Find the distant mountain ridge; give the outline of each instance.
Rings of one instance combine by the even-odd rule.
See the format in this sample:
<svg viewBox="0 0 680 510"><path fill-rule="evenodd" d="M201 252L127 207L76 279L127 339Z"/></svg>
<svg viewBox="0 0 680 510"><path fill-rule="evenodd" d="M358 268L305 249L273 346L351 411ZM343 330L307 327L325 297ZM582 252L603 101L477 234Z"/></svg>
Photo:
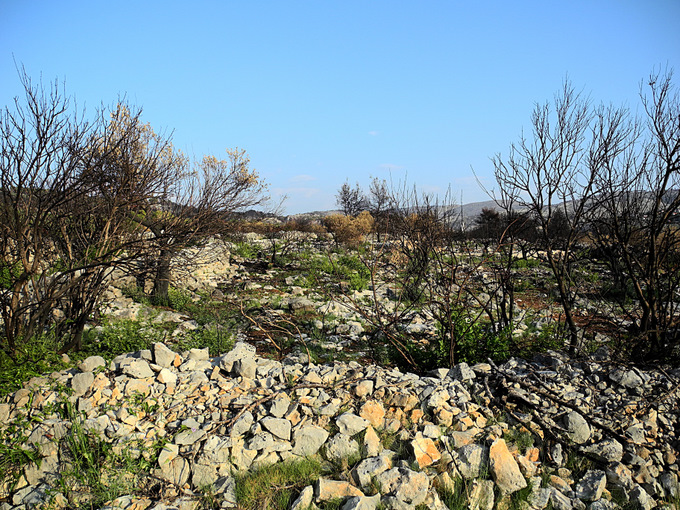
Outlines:
<svg viewBox="0 0 680 510"><path fill-rule="evenodd" d="M467 223L472 219L480 215L483 209L489 209L502 212L503 210L495 201L491 200L475 202L462 205L456 204L452 207L457 209L456 214L462 213L463 220ZM343 211L337 210L316 211L285 216L282 220L320 220L329 215L334 214L342 214ZM638 194L640 199L650 207L655 195L653 191L638 191L633 193ZM667 204L675 200L680 193L680 190L671 189L662 197L662 201ZM520 211L525 208L516 206L516 210Z"/></svg>

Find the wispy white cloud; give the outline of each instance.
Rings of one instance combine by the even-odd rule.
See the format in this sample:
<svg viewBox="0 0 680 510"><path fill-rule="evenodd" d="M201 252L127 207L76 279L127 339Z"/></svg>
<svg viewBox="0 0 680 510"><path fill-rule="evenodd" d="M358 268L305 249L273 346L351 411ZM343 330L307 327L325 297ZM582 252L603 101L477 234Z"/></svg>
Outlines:
<svg viewBox="0 0 680 510"><path fill-rule="evenodd" d="M367 133L371 136L378 136L379 134L379 132L375 130L372 130Z"/></svg>
<svg viewBox="0 0 680 510"><path fill-rule="evenodd" d="M306 187L286 187L284 188L276 188L272 190L275 195L280 196L287 196L290 198L311 198L317 195L322 191L318 188Z"/></svg>
<svg viewBox="0 0 680 510"><path fill-rule="evenodd" d="M289 180L289 182L294 183L306 182L313 181L317 180L317 178L313 176L306 174L301 174L293 176Z"/></svg>

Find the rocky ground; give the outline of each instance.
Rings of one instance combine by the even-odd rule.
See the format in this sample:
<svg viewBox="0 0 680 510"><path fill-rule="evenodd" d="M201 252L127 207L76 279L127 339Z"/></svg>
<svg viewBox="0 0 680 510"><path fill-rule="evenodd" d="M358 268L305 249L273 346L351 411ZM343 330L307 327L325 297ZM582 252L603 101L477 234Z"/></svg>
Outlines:
<svg viewBox="0 0 680 510"><path fill-rule="evenodd" d="M208 349L173 352L173 340L201 327L183 314L166 310L149 315L148 307L125 296L126 278L118 279L107 294L106 314L117 319L149 319L155 323L173 323L166 343L156 342L151 349L121 355L109 362L98 356L85 359L78 367L31 380L24 388L0 401L0 458L32 461L0 464L0 510L39 508L91 508L158 509L239 508L238 488L242 475L302 459L318 459L321 474L293 488L292 508L362 509L385 508L501 508L552 509L677 508L680 501L678 453L680 449L679 369L639 369L615 364L605 347L588 358L574 360L554 351L528 360L513 358L504 363L461 364L419 375L367 363L362 351L340 363L317 355L313 361L300 343L278 361L266 356L253 336L227 353L211 357ZM320 289L304 287L304 275L282 276L266 268L255 277L242 259L219 247L200 255L208 260L180 277L185 288L219 300L257 296L276 312L312 314L312 330L298 336L309 345L340 353L365 344L364 325L347 300L330 300ZM384 307L391 306L389 290L347 292L350 303L377 296ZM425 316L408 323L409 333L425 336L434 332ZM93 506L95 486L100 495L108 487L117 487L116 495ZM100 458L119 458L117 465L96 466ZM88 469L99 470L93 480L79 472Z"/></svg>
<svg viewBox="0 0 680 510"><path fill-rule="evenodd" d="M64 442L77 424L116 448L145 456L156 444L161 448L148 478L137 483L149 485L154 495L117 497L103 508L147 509L200 508L202 491L208 486L222 509L237 507L234 474L300 458L318 456L335 468L301 491L292 508L309 508L342 498L343 509L398 508L445 508L436 489L464 490L469 508L508 508L521 497L521 508L609 509L626 502L645 509L670 506L678 500L678 455L680 420L676 390L680 371L646 371L610 366L602 352L591 360L572 362L553 352L531 362L513 359L502 365L482 364L442 369L423 376L353 362L314 366L300 352L280 362L259 357L252 346L239 342L231 352L210 359L207 349L176 353L160 342L151 350L121 355L108 364L100 357L90 357L77 368L36 379L0 404L0 430L3 435L20 433L12 424L25 423L27 446L38 445L42 462L26 467L11 492L5 487L0 509L74 508L88 500L86 488L65 493L59 481L63 468L74 461ZM70 402L78 412L68 417L57 411L59 402Z"/></svg>

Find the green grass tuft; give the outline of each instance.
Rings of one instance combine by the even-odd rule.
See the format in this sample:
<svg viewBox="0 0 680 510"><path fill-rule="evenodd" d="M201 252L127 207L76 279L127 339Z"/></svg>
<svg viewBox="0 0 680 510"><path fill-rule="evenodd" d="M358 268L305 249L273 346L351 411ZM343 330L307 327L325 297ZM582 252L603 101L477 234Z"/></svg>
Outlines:
<svg viewBox="0 0 680 510"><path fill-rule="evenodd" d="M244 510L251 510L269 508L282 510L287 509L300 491L306 486L317 480L322 475L322 466L319 461L312 459L303 459L295 461L279 463L235 476L237 500L240 508Z"/></svg>

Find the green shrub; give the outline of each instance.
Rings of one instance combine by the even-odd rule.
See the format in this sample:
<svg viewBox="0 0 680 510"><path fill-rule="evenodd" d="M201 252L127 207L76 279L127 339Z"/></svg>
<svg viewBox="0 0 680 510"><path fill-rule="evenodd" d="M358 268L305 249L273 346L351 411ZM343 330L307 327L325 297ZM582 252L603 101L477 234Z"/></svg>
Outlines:
<svg viewBox="0 0 680 510"><path fill-rule="evenodd" d="M179 349L204 348L208 347L210 356L216 356L228 352L233 348L235 341L235 336L233 330L227 326L216 323L212 323L189 333L188 338L181 343Z"/></svg>
<svg viewBox="0 0 680 510"><path fill-rule="evenodd" d="M64 369L66 365L62 360L61 356L57 354L57 345L52 334L45 334L31 339L24 345L18 348L15 359L10 358L4 350L0 350L0 397L14 392L23 387L23 383L34 377Z"/></svg>
<svg viewBox="0 0 680 510"><path fill-rule="evenodd" d="M244 241L238 241L236 245L234 252L237 255L245 259L249 259L256 258L259 250L258 248Z"/></svg>
<svg viewBox="0 0 680 510"><path fill-rule="evenodd" d="M514 259L512 262L512 267L515 269L523 269L534 268L540 266L541 262L537 259Z"/></svg>
<svg viewBox="0 0 680 510"><path fill-rule="evenodd" d="M152 305L151 299L144 291L144 290L136 286L126 287L121 290L124 296L133 299L135 302L150 306Z"/></svg>
<svg viewBox="0 0 680 510"><path fill-rule="evenodd" d="M32 463L40 466L41 458L40 451L33 445L27 448L26 441L28 439L26 435L18 433L12 434L8 432L5 439L0 442L0 487L7 487L11 492L21 477L22 473L24 467Z"/></svg>
<svg viewBox="0 0 680 510"><path fill-rule="evenodd" d="M170 287L168 290L168 296L169 306L173 309L179 311L186 311L192 302L192 298L191 294L188 290L175 288L176 287Z"/></svg>
<svg viewBox="0 0 680 510"><path fill-rule="evenodd" d="M22 268L21 264L17 262L11 266L6 264L0 265L0 289L9 289L16 278L20 276L22 272Z"/></svg>
<svg viewBox="0 0 680 510"><path fill-rule="evenodd" d="M84 417L79 414L68 400L63 400L62 405L62 416L71 423L70 431L62 440L64 454L68 459L59 475L59 484L61 491L73 507L84 508L99 508L106 502L125 494L142 494L151 469L157 462L158 455L162 447L162 441L146 448L141 441L127 441L114 445L94 432L86 429L84 425Z"/></svg>
<svg viewBox="0 0 680 510"><path fill-rule="evenodd" d="M83 351L85 355L99 355L105 358L112 358L121 354L151 348L152 344L163 339L162 332L136 320L119 320L105 323L102 330L99 334L94 330L88 330L84 336Z"/></svg>

